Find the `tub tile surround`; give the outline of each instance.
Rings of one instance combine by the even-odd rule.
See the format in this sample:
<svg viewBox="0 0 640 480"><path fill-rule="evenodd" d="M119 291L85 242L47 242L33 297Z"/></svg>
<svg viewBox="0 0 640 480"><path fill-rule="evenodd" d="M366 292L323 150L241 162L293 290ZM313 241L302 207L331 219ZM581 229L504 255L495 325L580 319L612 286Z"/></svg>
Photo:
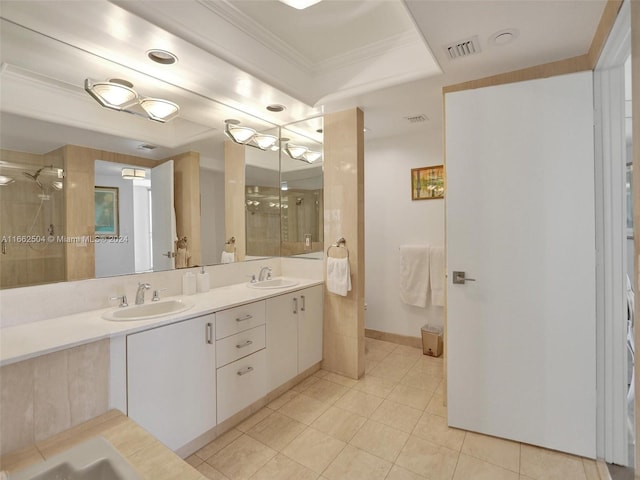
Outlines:
<svg viewBox="0 0 640 480"><path fill-rule="evenodd" d="M356 380L323 370L319 370L258 411L254 415L187 458L187 462L210 480L272 479L319 480L554 480L604 480L595 461L514 442L447 427L446 408L442 404L442 358L425 357L419 349L366 338L366 360L370 360L364 377ZM424 377L426 387L422 396L406 388L405 379L413 383L420 374ZM377 376L394 368L403 370L404 375ZM423 397L418 408L414 407L416 397ZM440 382L432 387L434 375ZM238 458L244 464L241 469L237 464Z"/></svg>
<svg viewBox="0 0 640 480"><path fill-rule="evenodd" d="M109 366L109 340L95 342L5 366L0 369L0 453L12 452L36 443L106 412L108 408Z"/></svg>

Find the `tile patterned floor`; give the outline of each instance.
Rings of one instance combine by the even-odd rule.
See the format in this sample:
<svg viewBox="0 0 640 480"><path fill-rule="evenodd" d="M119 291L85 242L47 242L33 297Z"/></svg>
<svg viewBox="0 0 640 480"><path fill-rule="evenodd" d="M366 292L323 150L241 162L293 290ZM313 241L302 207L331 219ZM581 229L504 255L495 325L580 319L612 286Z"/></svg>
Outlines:
<svg viewBox="0 0 640 480"><path fill-rule="evenodd" d="M294 387L236 427L190 456L187 461L210 480L536 480L596 480L600 478L594 461L447 427L442 387L442 359L424 356L422 350L366 338L366 376L358 381L321 370Z"/></svg>

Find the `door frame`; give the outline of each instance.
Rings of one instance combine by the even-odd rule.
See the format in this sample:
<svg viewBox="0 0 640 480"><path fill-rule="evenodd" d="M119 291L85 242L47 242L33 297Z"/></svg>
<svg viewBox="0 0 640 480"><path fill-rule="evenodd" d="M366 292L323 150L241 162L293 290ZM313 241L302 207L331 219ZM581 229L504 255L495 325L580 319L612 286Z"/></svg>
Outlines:
<svg viewBox="0 0 640 480"><path fill-rule="evenodd" d="M597 408L596 412L597 432L597 456L610 463L629 466L630 452L627 436L627 387L626 340L627 336L626 313L626 286L624 281L626 269L626 215L625 186L626 162L618 161L625 153L624 94L624 64L630 53L631 45L630 2L624 1L594 71L595 149L596 241L596 306Z"/></svg>

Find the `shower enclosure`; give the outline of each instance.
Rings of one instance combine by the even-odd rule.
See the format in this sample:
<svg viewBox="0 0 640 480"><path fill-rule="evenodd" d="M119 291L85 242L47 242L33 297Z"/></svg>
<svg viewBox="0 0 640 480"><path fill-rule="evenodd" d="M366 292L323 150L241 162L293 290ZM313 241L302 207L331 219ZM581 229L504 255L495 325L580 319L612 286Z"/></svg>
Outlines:
<svg viewBox="0 0 640 480"><path fill-rule="evenodd" d="M3 150L0 162L0 240L1 244L0 263L0 289L60 281L65 280L64 211L64 173L62 168L43 156Z"/></svg>

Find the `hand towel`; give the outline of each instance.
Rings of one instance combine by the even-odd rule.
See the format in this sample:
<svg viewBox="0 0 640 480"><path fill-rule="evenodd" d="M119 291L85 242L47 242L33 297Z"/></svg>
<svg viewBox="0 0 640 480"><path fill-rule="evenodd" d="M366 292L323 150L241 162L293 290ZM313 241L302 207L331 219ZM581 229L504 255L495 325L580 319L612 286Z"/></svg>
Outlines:
<svg viewBox="0 0 640 480"><path fill-rule="evenodd" d="M233 263L235 260L235 254L229 252L223 251L221 255L221 263L225 264L229 263Z"/></svg>
<svg viewBox="0 0 640 480"><path fill-rule="evenodd" d="M349 258L339 258L327 257L327 288L329 292L343 296L347 296L347 292L351 290L351 285L349 261Z"/></svg>
<svg viewBox="0 0 640 480"><path fill-rule="evenodd" d="M444 306L445 270L445 261L444 248L440 247L431 247L430 252L430 275L431 297L431 303L435 306Z"/></svg>
<svg viewBox="0 0 640 480"><path fill-rule="evenodd" d="M429 247L426 245L405 245L400 247L400 297L403 302L407 304L422 307L426 307L427 301L427 294L429 286Z"/></svg>

